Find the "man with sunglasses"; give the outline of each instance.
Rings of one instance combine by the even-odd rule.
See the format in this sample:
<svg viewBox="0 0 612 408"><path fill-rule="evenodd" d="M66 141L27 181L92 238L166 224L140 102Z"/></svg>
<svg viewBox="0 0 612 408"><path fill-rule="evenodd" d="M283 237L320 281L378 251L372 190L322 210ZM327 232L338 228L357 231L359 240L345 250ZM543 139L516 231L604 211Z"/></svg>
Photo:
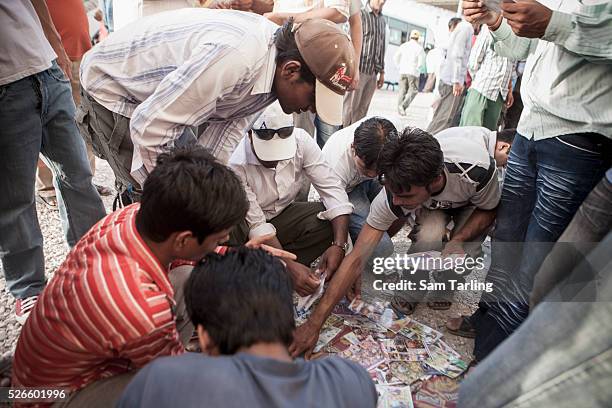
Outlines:
<svg viewBox="0 0 612 408"><path fill-rule="evenodd" d="M294 344L289 348L294 356L304 352L308 355L316 343L320 329L334 307L346 294L359 277L364 266L385 233L397 219L408 216L412 213L416 215L416 225L411 234L413 242L409 250L412 253L430 250L440 250L443 256L456 254L478 256L482 242L495 218L496 208L500 199L500 183L497 177L497 166L486 145L472 137L459 136L435 138L419 128L406 128L398 139L389 141L383 148L378 160L380 179L384 187L372 203L367 220L351 253L346 257L308 321L297 329ZM407 291L394 299L393 307L406 314L410 314L427 293L423 290ZM416 271L409 279L419 287L420 281L429 281L428 271ZM450 302L437 300L429 303L434 308L450 307ZM444 242L447 232L447 226L452 218L455 224L448 242ZM439 277L444 280L461 278L453 270Z"/></svg>
<svg viewBox="0 0 612 408"><path fill-rule="evenodd" d="M349 217L353 209L344 190L340 185L340 181L326 161L316 143L303 129L294 128L292 117L282 112L280 105L274 103L256 121L251 130L239 144L229 161L229 165L239 176L247 193L249 208L245 221L233 230L230 243L241 244L253 238L270 234L275 234L267 243L273 246L295 253L298 261L287 261L287 268L293 279L296 290L301 296L311 294L319 287L320 279L312 274L308 266L321 255L321 261L318 268L329 280L339 266L348 248L348 231ZM295 202L304 178L308 179L320 195L322 202Z"/></svg>
<svg viewBox="0 0 612 408"><path fill-rule="evenodd" d="M307 20L295 28L291 20L281 27L256 14L227 10L181 9L150 16L115 32L85 55L81 66L82 108L77 120L85 137L92 140L96 154L109 161L121 190L133 192L131 199L138 199L142 183L155 165L157 156L172 147L198 143L210 149L213 155L225 163L244 134L262 110L277 99L286 113L316 111L324 117L341 116L343 96L352 81L356 64L353 47L347 35L330 21L317 19Z"/></svg>

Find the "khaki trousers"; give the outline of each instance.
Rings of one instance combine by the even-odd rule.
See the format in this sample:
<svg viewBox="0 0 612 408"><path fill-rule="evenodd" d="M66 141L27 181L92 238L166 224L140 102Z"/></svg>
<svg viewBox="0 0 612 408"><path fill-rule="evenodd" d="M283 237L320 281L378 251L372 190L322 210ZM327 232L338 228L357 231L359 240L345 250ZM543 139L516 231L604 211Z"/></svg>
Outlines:
<svg viewBox="0 0 612 408"><path fill-rule="evenodd" d="M358 121L366 116L373 96L377 88L377 74L370 74L360 73L360 79L357 87L354 91L347 93L344 99L343 112L343 126L346 127Z"/></svg>

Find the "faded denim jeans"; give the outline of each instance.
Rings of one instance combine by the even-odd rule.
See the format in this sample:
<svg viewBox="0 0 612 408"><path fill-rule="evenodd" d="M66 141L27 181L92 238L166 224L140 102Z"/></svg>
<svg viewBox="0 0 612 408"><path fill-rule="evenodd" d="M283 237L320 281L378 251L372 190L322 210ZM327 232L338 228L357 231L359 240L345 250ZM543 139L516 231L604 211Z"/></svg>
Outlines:
<svg viewBox="0 0 612 408"><path fill-rule="evenodd" d="M612 398L612 388L609 383L612 375L612 262L610 255L612 248L612 233L605 238L583 261L604 278L593 302L568 301L559 302L549 296L545 301L536 306L527 320L491 354L469 374L460 386L458 408L537 408L546 407L565 408L588 407L608 407ZM578 267L568 279L574 279L573 274L582 274Z"/></svg>
<svg viewBox="0 0 612 408"><path fill-rule="evenodd" d="M323 147L332 134L339 130L341 126L332 125L325 122L317 115L314 121L315 126L316 130L316 141L320 148L324 148Z"/></svg>
<svg viewBox="0 0 612 408"><path fill-rule="evenodd" d="M610 164L610 140L601 135L591 133L566 135L534 141L517 134L510 155L492 242L492 264L486 280L494 284L494 293L483 295L482 300L488 307L487 313L477 313L479 321L475 321L477 332L474 354L479 361L484 358L525 320L529 310L529 296L535 275L554 244L561 235L588 194L604 175Z"/></svg>
<svg viewBox="0 0 612 408"><path fill-rule="evenodd" d="M99 220L105 215L104 205L92 183L91 170L87 159L85 143L78 131L75 121L75 107L72 97L70 83L55 61L52 66L47 70L0 87L0 183L2 190L0 197L0 257L9 289L16 298L23 298L39 294L45 286L44 270L43 239L38 222L35 201L35 177L39 153L43 154L43 159L55 176L53 181L57 194L60 218L67 242L72 247Z"/></svg>

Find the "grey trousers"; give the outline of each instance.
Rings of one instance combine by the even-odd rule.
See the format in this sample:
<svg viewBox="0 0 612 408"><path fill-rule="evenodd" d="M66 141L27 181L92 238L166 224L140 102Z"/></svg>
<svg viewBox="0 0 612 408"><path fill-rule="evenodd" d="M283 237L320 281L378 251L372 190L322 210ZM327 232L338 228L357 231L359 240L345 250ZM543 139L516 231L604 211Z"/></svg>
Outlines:
<svg viewBox="0 0 612 408"><path fill-rule="evenodd" d="M441 99L437 107L435 108L433 118L427 129L430 134L434 135L441 131L453 126L453 123L463 104L464 94L457 96L453 96L453 86L440 81L439 84L438 89Z"/></svg>
<svg viewBox="0 0 612 408"><path fill-rule="evenodd" d="M108 378L96 381L73 393L67 401L58 402L53 405L54 408L99 408L114 407L120 398L124 390L134 376L138 373L138 369L136 369L125 373ZM176 324L181 342L185 345L188 343L194 332L194 327L189 318L187 313L184 294L184 286L191 273L193 267L187 265L175 268L170 271L169 276L172 285L174 289L174 297L176 305Z"/></svg>
<svg viewBox="0 0 612 408"><path fill-rule="evenodd" d="M398 100L398 109L406 109L414 99L418 93L418 88L419 78L415 76L411 75L401 75L399 83L400 87L399 95Z"/></svg>
<svg viewBox="0 0 612 408"><path fill-rule="evenodd" d="M343 126L346 127L356 122L366 116L372 99L377 87L377 74L370 74L360 73L360 77L358 85L354 91L347 93L344 99L343 112Z"/></svg>
<svg viewBox="0 0 612 408"><path fill-rule="evenodd" d="M81 103L76 115L76 120L81 134L85 139L87 143L92 145L94 154L108 162L115 175L117 191L122 192L130 186L139 193L141 186L133 178L130 173L132 164L133 146L129 132L130 119L107 109L92 98L85 90L81 87Z"/></svg>

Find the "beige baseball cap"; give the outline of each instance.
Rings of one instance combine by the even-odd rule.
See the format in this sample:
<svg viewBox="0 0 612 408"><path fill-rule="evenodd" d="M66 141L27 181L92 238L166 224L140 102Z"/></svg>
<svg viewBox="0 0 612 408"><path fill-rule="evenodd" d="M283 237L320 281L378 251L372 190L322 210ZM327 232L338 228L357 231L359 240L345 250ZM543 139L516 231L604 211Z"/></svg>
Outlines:
<svg viewBox="0 0 612 408"><path fill-rule="evenodd" d="M417 30L412 30L410 34L410 38L413 39L418 40L420 37L421 33Z"/></svg>
<svg viewBox="0 0 612 408"><path fill-rule="evenodd" d="M315 93L315 101L317 113L324 122L333 125L342 125L342 117L343 96L347 91L354 77L356 64L353 46L347 34L342 31L336 24L324 19L310 19L299 25L295 31L295 40L301 55L311 71L316 76Z"/></svg>

